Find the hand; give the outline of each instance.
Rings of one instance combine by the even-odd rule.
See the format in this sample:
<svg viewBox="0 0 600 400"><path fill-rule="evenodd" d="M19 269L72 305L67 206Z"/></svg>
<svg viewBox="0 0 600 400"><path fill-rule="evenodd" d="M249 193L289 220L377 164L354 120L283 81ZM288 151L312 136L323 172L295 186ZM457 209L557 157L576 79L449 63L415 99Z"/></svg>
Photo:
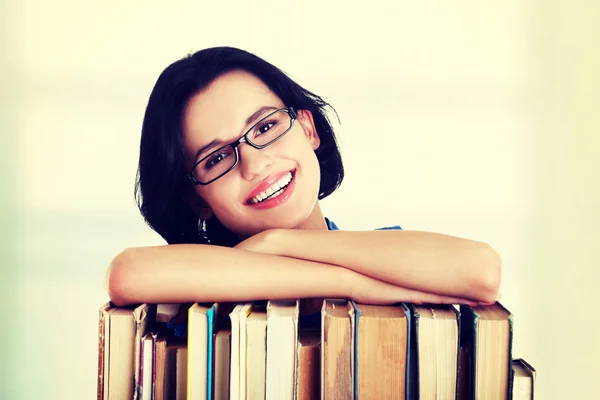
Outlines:
<svg viewBox="0 0 600 400"><path fill-rule="evenodd" d="M351 271L348 271L351 273L349 282L351 290L350 294L350 298L358 303L364 304L383 305L404 302L416 304L466 304L472 306L476 306L480 305L478 302L467 299L424 292L397 286Z"/></svg>

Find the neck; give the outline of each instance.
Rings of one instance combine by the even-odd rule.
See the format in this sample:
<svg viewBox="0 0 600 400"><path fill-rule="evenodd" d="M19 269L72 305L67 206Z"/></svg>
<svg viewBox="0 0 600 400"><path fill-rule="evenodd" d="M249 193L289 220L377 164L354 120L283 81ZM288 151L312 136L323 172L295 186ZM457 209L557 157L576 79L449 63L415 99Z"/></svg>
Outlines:
<svg viewBox="0 0 600 400"><path fill-rule="evenodd" d="M328 229L322 212L320 206L319 202L317 201L310 215L306 220L296 227L296 229L313 230L326 230Z"/></svg>

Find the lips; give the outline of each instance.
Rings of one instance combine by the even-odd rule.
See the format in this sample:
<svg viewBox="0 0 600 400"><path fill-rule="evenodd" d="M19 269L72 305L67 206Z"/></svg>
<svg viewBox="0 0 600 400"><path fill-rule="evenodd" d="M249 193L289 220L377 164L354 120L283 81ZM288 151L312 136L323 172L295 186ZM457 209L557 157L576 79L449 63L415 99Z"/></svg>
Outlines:
<svg viewBox="0 0 600 400"><path fill-rule="evenodd" d="M258 196L262 193L264 198L264 192L268 193L267 190L291 172L292 174L292 180L295 170L286 170L269 176L254 188L249 195L245 202L247 204L254 204L253 199Z"/></svg>

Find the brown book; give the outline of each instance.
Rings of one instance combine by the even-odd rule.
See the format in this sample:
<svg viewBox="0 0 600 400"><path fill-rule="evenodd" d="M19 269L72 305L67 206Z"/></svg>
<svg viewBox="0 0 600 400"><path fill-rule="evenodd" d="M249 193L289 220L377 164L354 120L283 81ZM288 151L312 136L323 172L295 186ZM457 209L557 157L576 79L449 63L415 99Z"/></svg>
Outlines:
<svg viewBox="0 0 600 400"><path fill-rule="evenodd" d="M175 373L176 382L175 397L176 400L187 400L187 375L188 355L188 351L187 346L183 347L178 347L175 351L176 370Z"/></svg>
<svg viewBox="0 0 600 400"><path fill-rule="evenodd" d="M225 400L229 399L229 389L230 385L229 381L230 363L231 329L229 328L220 330L215 334L214 355L214 399L219 400Z"/></svg>
<svg viewBox="0 0 600 400"><path fill-rule="evenodd" d="M167 348L167 338L165 332L160 332L156 337L154 359L154 400L165 400L168 398L165 390Z"/></svg>
<svg viewBox="0 0 600 400"><path fill-rule="evenodd" d="M173 400L177 398L178 376L183 375L184 384L186 380L186 372L187 366L185 362L180 366L177 364L185 360L181 359L183 354L182 351L187 349L187 340L183 337L168 337L166 343L164 370L164 386L163 395L165 399ZM184 385L183 399L185 397L186 393ZM183 367L183 371L179 370Z"/></svg>
<svg viewBox="0 0 600 400"><path fill-rule="evenodd" d="M107 391L108 381L108 362L106 361L108 353L108 344L110 341L110 316L116 308L111 306L110 302L107 303L103 304L99 311L98 351L98 367L97 390L97 400L104 400L105 387Z"/></svg>
<svg viewBox="0 0 600 400"><path fill-rule="evenodd" d="M403 397L406 392L406 378L408 343L408 328L407 310L403 305L391 306L380 306L356 304L357 342L357 377L357 393L359 399L385 399L399 396Z"/></svg>
<svg viewBox="0 0 600 400"><path fill-rule="evenodd" d="M348 300L325 299L323 303L321 315L322 320L321 341L321 398L325 400L330 399L352 399L354 390L354 308Z"/></svg>
<svg viewBox="0 0 600 400"><path fill-rule="evenodd" d="M533 400L534 398L535 377L536 371L532 366L523 359L520 358L512 360L513 375L512 390L512 400Z"/></svg>
<svg viewBox="0 0 600 400"><path fill-rule="evenodd" d="M306 330L300 329L298 339L297 371L296 375L297 379L296 384L296 400L309 400L318 399L320 395L320 349L321 333L319 329Z"/></svg>

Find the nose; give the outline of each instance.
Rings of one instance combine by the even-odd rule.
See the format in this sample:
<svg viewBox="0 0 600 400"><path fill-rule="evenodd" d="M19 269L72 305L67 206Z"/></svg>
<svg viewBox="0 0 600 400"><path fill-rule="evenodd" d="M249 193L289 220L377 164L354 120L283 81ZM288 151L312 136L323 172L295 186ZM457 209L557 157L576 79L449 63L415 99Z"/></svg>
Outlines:
<svg viewBox="0 0 600 400"><path fill-rule="evenodd" d="M264 174L264 170L273 164L273 160L269 154L269 152L264 149L260 150L255 148L245 143L238 147L238 150L240 158L239 162L243 178L250 181Z"/></svg>

